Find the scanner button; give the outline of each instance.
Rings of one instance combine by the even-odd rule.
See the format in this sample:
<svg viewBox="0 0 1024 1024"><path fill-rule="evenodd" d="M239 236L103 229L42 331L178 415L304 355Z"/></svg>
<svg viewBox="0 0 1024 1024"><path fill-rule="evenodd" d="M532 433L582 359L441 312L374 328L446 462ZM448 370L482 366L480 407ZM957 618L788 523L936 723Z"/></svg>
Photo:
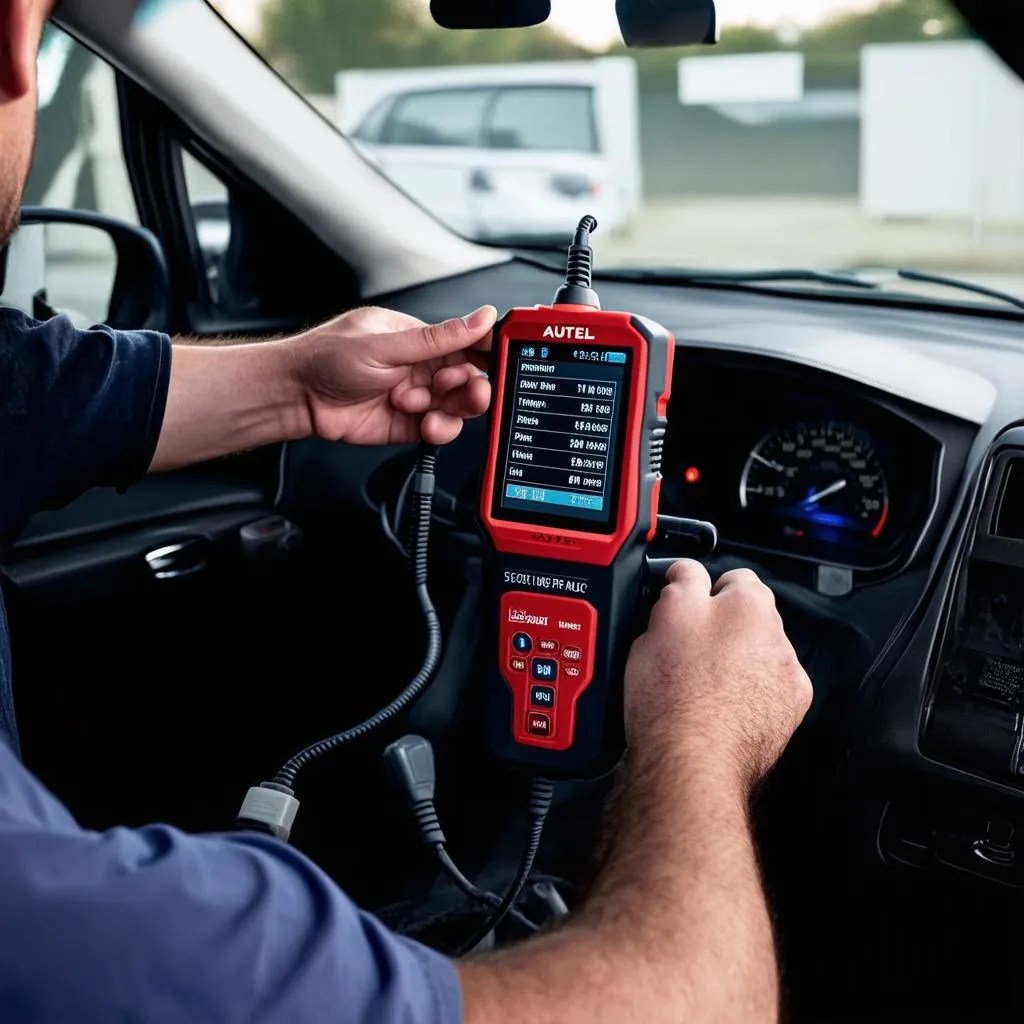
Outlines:
<svg viewBox="0 0 1024 1024"><path fill-rule="evenodd" d="M562 654L563 659L568 662L581 662L583 656L580 648L572 647L564 647Z"/></svg>
<svg viewBox="0 0 1024 1024"><path fill-rule="evenodd" d="M541 736L551 736L551 717L546 714L531 712L527 716L527 731L531 734Z"/></svg>
<svg viewBox="0 0 1024 1024"><path fill-rule="evenodd" d="M559 645L558 641L550 639L542 639L538 641L538 650L549 653L557 653L559 649Z"/></svg>
<svg viewBox="0 0 1024 1024"><path fill-rule="evenodd" d="M553 688L545 686L535 685L531 687L530 702L532 706L542 708L553 708L555 703L555 692Z"/></svg>
<svg viewBox="0 0 1024 1024"><path fill-rule="evenodd" d="M519 673L525 672L527 668L527 663L525 658L515 656L510 659L509 665L511 671Z"/></svg>
<svg viewBox="0 0 1024 1024"><path fill-rule="evenodd" d="M534 679L552 682L556 680L558 671L558 665L556 661L552 659L546 659L534 658L532 661L532 675Z"/></svg>
<svg viewBox="0 0 1024 1024"><path fill-rule="evenodd" d="M519 632L512 637L512 645L516 652L523 653L528 653L532 648L532 638L527 634Z"/></svg>

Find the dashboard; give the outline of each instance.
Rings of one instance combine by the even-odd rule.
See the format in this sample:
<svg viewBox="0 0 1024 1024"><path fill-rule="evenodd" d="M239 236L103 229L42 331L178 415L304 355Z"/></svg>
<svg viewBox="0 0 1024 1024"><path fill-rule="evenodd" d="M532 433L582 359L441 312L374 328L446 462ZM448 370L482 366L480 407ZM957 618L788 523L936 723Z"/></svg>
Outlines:
<svg viewBox="0 0 1024 1024"><path fill-rule="evenodd" d="M990 456L1003 432L1024 417L1024 328L1016 316L815 296L597 279L604 308L637 312L666 326L678 340L665 446L661 508L668 514L704 519L717 525L721 547L705 562L712 576L746 565L771 585L789 636L815 685L815 703L807 720L813 745L821 741L856 774L858 791L874 800L859 840L889 861L938 863L929 835L985 835L981 807L1000 797L1019 802L1018 831L1024 836L1024 584L1024 500L994 543L1011 546L994 571L977 545L965 571L963 549L984 496ZM490 302L504 308L548 303L560 281L559 273L526 261L515 261L376 299L429 322ZM447 576L461 580L478 547L479 472L486 448L486 422L471 422L438 462L439 492L447 525L438 559L451 558ZM408 471L408 452L329 452L317 457L337 459L336 478L361 476L364 500L392 493ZM467 606L459 619L467 633L478 612ZM968 847L963 864L978 860Z"/></svg>
<svg viewBox="0 0 1024 1024"><path fill-rule="evenodd" d="M663 470L662 511L710 521L719 529L721 556L711 568L746 564L774 580L795 584L794 598L812 594L841 600L864 589L927 570L947 532L972 470L972 451L1000 419L998 381L1016 375L1024 382L1024 349L1014 341L1020 323L1007 318L915 310L847 300L597 280L604 308L639 312L668 327L678 339ZM561 278L557 271L516 259L507 264L377 299L426 320L448 316L455 308L492 301L502 308L548 303ZM475 529L479 470L486 442L486 423L471 422L438 467L457 510L455 518L470 531ZM871 609L857 629L880 642L905 610L906 594L898 586L872 594ZM850 619L849 609L835 605L822 612Z"/></svg>
<svg viewBox="0 0 1024 1024"><path fill-rule="evenodd" d="M934 422L881 396L868 397L814 372L807 374L774 360L726 356L702 350L682 353L677 369L666 448L663 491L664 511L714 522L725 548L857 571L861 581L896 571L908 562L928 526L940 494L940 476L946 445Z"/></svg>

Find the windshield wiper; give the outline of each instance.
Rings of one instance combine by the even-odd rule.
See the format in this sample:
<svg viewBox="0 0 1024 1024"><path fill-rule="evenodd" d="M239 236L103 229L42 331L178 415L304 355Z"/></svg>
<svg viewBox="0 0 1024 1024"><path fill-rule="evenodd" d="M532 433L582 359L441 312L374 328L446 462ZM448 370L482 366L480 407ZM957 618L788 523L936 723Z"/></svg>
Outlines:
<svg viewBox="0 0 1024 1024"><path fill-rule="evenodd" d="M806 282L838 287L877 291L882 290L884 280L860 276L852 271L826 271L807 268L788 268L742 271L709 271L685 268L621 268L604 271L602 277L685 285L734 285L738 286L779 283ZM909 268L901 268L894 275L901 279L951 288L983 296L1024 309L1024 298L1006 292L970 282ZM892 270L886 275L892 281Z"/></svg>
<svg viewBox="0 0 1024 1024"><path fill-rule="evenodd" d="M632 280L644 280L682 284L747 284L808 282L837 287L846 287L867 290L879 290L879 284L847 272L814 270L809 268L799 268L741 271L713 271L667 268L663 269L647 268L624 268L604 271L601 276Z"/></svg>
<svg viewBox="0 0 1024 1024"><path fill-rule="evenodd" d="M899 277L906 280L937 285L959 290L998 300L1024 310L1024 299L1013 294L970 282L908 268L902 268L897 271Z"/></svg>

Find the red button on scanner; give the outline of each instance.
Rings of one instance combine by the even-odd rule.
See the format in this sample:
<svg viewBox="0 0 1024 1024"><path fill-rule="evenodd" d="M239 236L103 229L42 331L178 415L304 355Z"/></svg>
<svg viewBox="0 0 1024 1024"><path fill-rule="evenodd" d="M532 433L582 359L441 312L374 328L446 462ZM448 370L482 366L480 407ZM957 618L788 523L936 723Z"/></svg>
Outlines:
<svg viewBox="0 0 1024 1024"><path fill-rule="evenodd" d="M545 736L551 736L551 719L549 715L531 712L527 717L527 728L528 732L534 735Z"/></svg>
<svg viewBox="0 0 1024 1024"><path fill-rule="evenodd" d="M512 714L508 724L515 742L554 751L567 750L574 744L577 708L594 675L597 636L599 627L597 610L585 600L544 593L509 591L502 594L500 604L500 668L512 697Z"/></svg>

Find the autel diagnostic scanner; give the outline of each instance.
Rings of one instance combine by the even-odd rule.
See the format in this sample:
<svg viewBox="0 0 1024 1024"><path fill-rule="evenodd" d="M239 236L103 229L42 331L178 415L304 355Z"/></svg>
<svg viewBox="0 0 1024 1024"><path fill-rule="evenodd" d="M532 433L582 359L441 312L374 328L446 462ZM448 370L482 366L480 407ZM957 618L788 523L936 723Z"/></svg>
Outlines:
<svg viewBox="0 0 1024 1024"><path fill-rule="evenodd" d="M621 682L628 646L633 637L647 545L657 530L661 465L675 341L665 328L633 313L602 311L592 284L592 252L588 239L597 222L588 216L580 224L569 252L566 282L550 307L514 308L497 324L493 349L495 400L482 490L481 517L489 542L491 595L488 613L494 632L488 713L490 741L498 756L552 777L595 777L613 768L623 750Z"/></svg>

